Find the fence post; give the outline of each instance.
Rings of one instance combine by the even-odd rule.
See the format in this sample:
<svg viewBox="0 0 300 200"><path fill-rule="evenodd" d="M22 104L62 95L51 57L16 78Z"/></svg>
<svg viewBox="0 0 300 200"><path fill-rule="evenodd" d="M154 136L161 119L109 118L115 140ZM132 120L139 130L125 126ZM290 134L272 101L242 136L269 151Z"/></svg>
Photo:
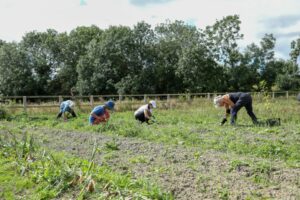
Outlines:
<svg viewBox="0 0 300 200"><path fill-rule="evenodd" d="M289 93L290 92L286 91L286 96L287 100L289 97Z"/></svg>
<svg viewBox="0 0 300 200"><path fill-rule="evenodd" d="M275 97L275 93L273 91L272 93L272 99L276 98Z"/></svg>
<svg viewBox="0 0 300 200"><path fill-rule="evenodd" d="M167 94L167 106L170 110L171 106L170 99L170 94Z"/></svg>
<svg viewBox="0 0 300 200"><path fill-rule="evenodd" d="M147 101L147 96L148 95L144 94L144 103L148 102Z"/></svg>
<svg viewBox="0 0 300 200"><path fill-rule="evenodd" d="M62 96L59 96L59 104L61 104L63 100Z"/></svg>
<svg viewBox="0 0 300 200"><path fill-rule="evenodd" d="M119 101L122 101L122 94L119 94Z"/></svg>
<svg viewBox="0 0 300 200"><path fill-rule="evenodd" d="M27 97L25 96L23 96L23 109L26 114L27 112Z"/></svg>
<svg viewBox="0 0 300 200"><path fill-rule="evenodd" d="M92 108L94 105L94 98L92 94L90 97L90 104Z"/></svg>
<svg viewBox="0 0 300 200"><path fill-rule="evenodd" d="M210 93L207 93L207 99L210 100Z"/></svg>
<svg viewBox="0 0 300 200"><path fill-rule="evenodd" d="M187 95L188 104L192 103L191 102L191 96L192 95L188 94Z"/></svg>

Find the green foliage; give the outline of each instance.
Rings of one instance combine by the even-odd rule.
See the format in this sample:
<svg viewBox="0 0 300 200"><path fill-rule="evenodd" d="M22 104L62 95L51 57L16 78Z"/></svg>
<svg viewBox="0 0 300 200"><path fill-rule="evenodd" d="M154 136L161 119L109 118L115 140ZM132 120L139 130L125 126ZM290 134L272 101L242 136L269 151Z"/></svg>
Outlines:
<svg viewBox="0 0 300 200"><path fill-rule="evenodd" d="M248 45L245 50L241 51L238 45L239 40L243 39L243 35L240 31L241 21L238 15L229 15L206 27L202 30L178 20L161 23L153 28L145 22L139 22L132 28L125 26L112 26L104 30L94 26L76 28L69 33L59 33L55 30L49 29L44 32L31 31L25 34L20 43L10 43L0 40L0 95L47 95L58 94L69 95L72 88L77 88L80 94L110 94L163 93L196 92L229 91L241 91L260 90L259 83L265 80L268 91L274 86L282 90L295 90L300 88L298 71L299 45L299 38L291 43L291 60L280 60L275 58L274 51L276 39L272 34L265 34L259 45L255 44Z"/></svg>
<svg viewBox="0 0 300 200"><path fill-rule="evenodd" d="M41 149L34 144L33 139L26 134L17 129L11 130L1 126L0 147L1 151L0 158L0 185L1 191L0 198L9 199L13 199L17 198L17 194L23 198L30 199L44 199L63 198L71 195L77 199L93 199L100 196L105 199L107 194L114 194L114 199L123 198L132 198L137 197L155 199L174 199L171 195L162 191L155 185L141 179L134 179L127 175L123 175L113 172L110 168L102 166L95 166L94 161L95 154L99 151L95 142L91 158L89 161L83 160L60 153L50 152ZM97 182L92 192L87 190L91 182ZM17 139L23 133L23 139Z"/></svg>
<svg viewBox="0 0 300 200"><path fill-rule="evenodd" d="M33 94L34 86L32 70L28 64L28 61L26 57L26 51L23 50L19 44L13 43L4 43L0 48L0 94L5 95L26 95Z"/></svg>
<svg viewBox="0 0 300 200"><path fill-rule="evenodd" d="M300 38L297 39L291 42L291 50L290 54L291 60L295 63L297 63L297 61L300 55Z"/></svg>
<svg viewBox="0 0 300 200"><path fill-rule="evenodd" d="M262 102L254 102L254 111L259 119L274 118L280 117L283 125L270 127L260 126L253 126L249 117L244 109L239 112L238 125L234 128L229 125L223 126L218 126L219 115L222 115L223 111L215 109L210 102L203 100L196 100L191 102L188 106L183 109L167 110L155 110L156 120L160 123L155 123L151 125L143 124L139 124L134 118L131 112L119 112L113 113L108 123L97 125L99 126L90 126L87 120L87 114L82 114L77 118L64 122L55 120L55 116L48 116L30 117L23 115L12 118L14 124L18 122L21 126L29 126L34 127L41 126L45 126L57 129L89 131L115 136L134 137L168 144L201 147L202 150L206 150L213 149L218 151L227 152L227 151L242 155L252 155L261 158L274 160L280 159L292 166L299 166L300 159L299 155L300 149L296 143L298 130L298 124L300 120L298 115L299 105L294 100L280 100L274 101L268 96L264 96ZM107 143L108 149L117 149L118 145L114 140Z"/></svg>
<svg viewBox="0 0 300 200"><path fill-rule="evenodd" d="M0 107L0 120L7 119L8 118L8 114L6 109L4 107Z"/></svg>
<svg viewBox="0 0 300 200"><path fill-rule="evenodd" d="M117 140L113 140L109 142L108 141L105 145L105 148L108 150L114 150L112 151L119 150L119 144L115 141Z"/></svg>

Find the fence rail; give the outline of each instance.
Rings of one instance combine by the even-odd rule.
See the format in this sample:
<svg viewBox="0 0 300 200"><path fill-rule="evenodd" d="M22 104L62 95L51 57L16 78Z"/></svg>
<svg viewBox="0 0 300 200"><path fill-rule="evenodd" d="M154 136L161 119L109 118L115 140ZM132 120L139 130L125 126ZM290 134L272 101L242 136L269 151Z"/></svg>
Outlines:
<svg viewBox="0 0 300 200"><path fill-rule="evenodd" d="M63 100L70 99L74 99L79 107L92 107L96 105L100 104L110 99L116 100L117 104L122 104L122 102L137 101L143 102L147 102L151 99L154 99L158 101L168 103L174 99L180 99L183 101L190 101L196 98L208 99L209 100L218 95L226 94L223 92L215 92L213 93L195 93L173 94L143 94L121 95L98 95L72 96L68 95L52 96L54 95L48 96L0 96L0 105L3 105L9 108L14 108L23 109L25 113L29 108L57 108ZM292 99L296 97L299 93L299 91L282 91L278 92L250 92L254 99L257 98L261 98L267 96L273 99L277 98Z"/></svg>

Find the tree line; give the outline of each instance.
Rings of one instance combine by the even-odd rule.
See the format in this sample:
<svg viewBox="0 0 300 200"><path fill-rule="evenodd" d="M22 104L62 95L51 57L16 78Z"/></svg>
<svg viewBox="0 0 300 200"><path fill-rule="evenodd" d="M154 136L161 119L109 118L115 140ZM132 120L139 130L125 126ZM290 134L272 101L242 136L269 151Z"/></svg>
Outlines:
<svg viewBox="0 0 300 200"><path fill-rule="evenodd" d="M213 25L200 29L180 21L167 21L157 25L153 28L144 21L138 23L132 28L125 26L111 26L104 30L96 26L78 27L68 33L60 33L52 29L42 32L31 31L25 34L20 42L6 42L0 39L0 95L47 95L70 94L71 90L80 95L99 94L185 93L192 92L237 91L288 90L298 90L300 86L300 79L297 61L300 54L300 38L291 43L290 58L286 60L276 58L274 54L276 39L272 34L265 34L259 44L250 44L242 50L238 45L239 41L243 39L243 34L239 32L241 22L238 15L231 15L216 21Z"/></svg>

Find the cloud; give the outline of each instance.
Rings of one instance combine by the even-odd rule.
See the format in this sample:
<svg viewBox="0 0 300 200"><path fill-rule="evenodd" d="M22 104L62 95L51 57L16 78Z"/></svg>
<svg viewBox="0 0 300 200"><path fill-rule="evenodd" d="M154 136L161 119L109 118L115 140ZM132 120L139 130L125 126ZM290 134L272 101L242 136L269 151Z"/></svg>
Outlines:
<svg viewBox="0 0 300 200"><path fill-rule="evenodd" d="M161 4L170 2L175 0L129 0L130 3L136 6L146 6L150 4Z"/></svg>
<svg viewBox="0 0 300 200"><path fill-rule="evenodd" d="M300 15L282 15L284 16L280 16L266 19L261 21L266 27L274 29L275 28L286 28L297 24L300 20Z"/></svg>
<svg viewBox="0 0 300 200"><path fill-rule="evenodd" d="M288 33L278 33L274 34L276 38L292 38L290 39L296 38L300 38L300 32L290 32Z"/></svg>
<svg viewBox="0 0 300 200"><path fill-rule="evenodd" d="M280 39L276 41L275 49L276 55L276 56L280 58L287 59L289 58L289 54L291 50L291 41L293 40L286 38L284 39Z"/></svg>

